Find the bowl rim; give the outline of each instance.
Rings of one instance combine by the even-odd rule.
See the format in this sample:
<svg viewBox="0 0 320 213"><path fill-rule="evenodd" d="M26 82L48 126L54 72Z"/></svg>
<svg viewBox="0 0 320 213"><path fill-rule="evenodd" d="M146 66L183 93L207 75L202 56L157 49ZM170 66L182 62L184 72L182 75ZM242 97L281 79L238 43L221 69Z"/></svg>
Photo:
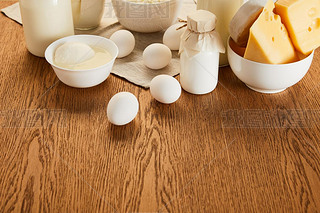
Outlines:
<svg viewBox="0 0 320 213"><path fill-rule="evenodd" d="M101 36L95 35L88 35L82 34L84 35L73 35L64 37L57 40L53 42L46 48L45 53L45 58L46 60L50 65L55 67L61 70L71 72L84 72L101 69L102 68L109 65L110 64L114 63L119 53L119 50L116 44L111 40L107 38ZM97 39L101 39L108 42L116 48L116 52L115 56L113 56L111 60L104 64L100 66L93 68L90 69L76 70L71 69L62 67L57 65L53 63L53 60L50 60L48 59L49 49L54 48L51 46L53 46L57 43L61 42L61 40L65 40L75 38L77 37L89 37ZM56 50L51 50L54 51ZM67 42L66 40L65 42Z"/></svg>
<svg viewBox="0 0 320 213"><path fill-rule="evenodd" d="M313 58L315 50L314 50L308 55L304 58L300 60L294 62L283 64L270 64L257 62L250 60L247 59L243 57L234 51L231 47L229 43L230 39L232 39L230 35L227 40L227 47L229 51L229 48L232 52L233 53L239 57L243 60L245 61L253 64L266 66L273 67L277 66L278 68L279 66L282 67L292 65L303 62L304 61L309 59L310 57Z"/></svg>

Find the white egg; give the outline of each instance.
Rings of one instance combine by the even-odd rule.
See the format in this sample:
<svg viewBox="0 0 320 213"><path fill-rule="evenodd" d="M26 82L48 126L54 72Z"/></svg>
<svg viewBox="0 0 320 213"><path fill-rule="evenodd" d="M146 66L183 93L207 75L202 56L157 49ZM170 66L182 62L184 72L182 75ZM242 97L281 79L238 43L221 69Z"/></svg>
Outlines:
<svg viewBox="0 0 320 213"><path fill-rule="evenodd" d="M93 49L88 45L84 43L78 42L66 42L60 46L56 49L54 58L55 62L59 65L73 65L81 63L94 57L95 53Z"/></svg>
<svg viewBox="0 0 320 213"><path fill-rule="evenodd" d="M170 63L172 56L171 50L166 46L162 44L158 43L155 43L150 45L144 50L143 55L143 59L144 63L148 68L158 70L156 69L161 69L165 67Z"/></svg>
<svg viewBox="0 0 320 213"><path fill-rule="evenodd" d="M135 44L135 40L134 36L130 31L126 30L120 30L118 31L117 31L111 35L110 40L112 40L117 46L119 50L119 53L117 58L122 58L127 56L134 50Z"/></svg>
<svg viewBox="0 0 320 213"><path fill-rule="evenodd" d="M110 100L107 107L107 115L108 119L112 124L122 126L120 125L125 125L131 122L136 116L138 112L139 108L139 103L137 99L132 93L126 92L120 92L113 96Z"/></svg>
<svg viewBox="0 0 320 213"><path fill-rule="evenodd" d="M153 98L154 98L158 101L165 104L170 104L176 102L179 98L181 94L181 87L179 83L176 79L171 76L167 75L158 75L151 81L150 90L150 92Z"/></svg>
<svg viewBox="0 0 320 213"><path fill-rule="evenodd" d="M182 35L185 31L186 28L182 28L178 30L176 30L184 24L178 23L169 27L165 32L163 38L163 43L172 50L179 50L180 44L180 39Z"/></svg>

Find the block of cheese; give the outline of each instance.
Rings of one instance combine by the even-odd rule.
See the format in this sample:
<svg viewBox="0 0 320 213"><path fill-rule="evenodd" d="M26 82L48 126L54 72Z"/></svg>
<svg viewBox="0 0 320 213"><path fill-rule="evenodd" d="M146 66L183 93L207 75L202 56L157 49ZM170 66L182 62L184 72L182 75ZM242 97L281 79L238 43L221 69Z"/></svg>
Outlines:
<svg viewBox="0 0 320 213"><path fill-rule="evenodd" d="M308 54L315 49L320 46L320 0L277 0L275 8L276 6L275 12L280 15L282 20L288 31L292 41L294 45L297 50L304 54Z"/></svg>
<svg viewBox="0 0 320 213"><path fill-rule="evenodd" d="M288 35L288 33L285 27L281 22L280 16L273 13L275 6L272 0L269 0L261 13L250 29L250 33L248 42L244 57L246 59L262 63L275 64L283 64L293 62L298 60L298 58L292 43Z"/></svg>
<svg viewBox="0 0 320 213"><path fill-rule="evenodd" d="M262 11L264 7L267 2L267 0L250 0L241 6L235 15L232 19L229 26L230 35L236 44L244 48L247 44L249 36L249 30L252 25L256 20Z"/></svg>
<svg viewBox="0 0 320 213"><path fill-rule="evenodd" d="M244 47L242 47L235 43L236 42L232 39L229 40L229 45L232 50L237 54L242 57L244 57L244 55L246 48Z"/></svg>

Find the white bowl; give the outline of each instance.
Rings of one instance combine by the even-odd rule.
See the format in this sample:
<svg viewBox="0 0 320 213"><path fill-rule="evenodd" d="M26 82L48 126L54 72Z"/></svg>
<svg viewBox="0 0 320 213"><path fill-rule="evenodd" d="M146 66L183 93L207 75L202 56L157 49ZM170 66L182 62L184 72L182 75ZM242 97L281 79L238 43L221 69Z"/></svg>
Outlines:
<svg viewBox="0 0 320 213"><path fill-rule="evenodd" d="M81 88L86 88L95 86L101 83L106 80L109 75L112 68L115 60L118 54L118 49L114 42L110 40L103 37L91 35L75 35L71 36L65 37L56 41L49 45L45 52L45 57L48 63L50 63L58 78L64 83L72 87ZM67 41L78 42L82 42L94 47L102 48L108 51L112 55L112 60L108 62L102 66L96 68L85 70L74 70L63 68L58 66L53 63L53 57L56 49Z"/></svg>
<svg viewBox="0 0 320 213"><path fill-rule="evenodd" d="M147 33L156 32L167 29L170 26L176 21L178 14L182 4L182 0L169 0L161 2L155 3L139 3L133 2L126 0L112 0L113 7L116 15L121 25L130 30L138 32Z"/></svg>
<svg viewBox="0 0 320 213"><path fill-rule="evenodd" d="M283 91L299 82L305 75L308 71L311 65L314 54L314 50L310 55L303 59L293 63L272 65L274 64L265 64L252 61L246 59L239 55L230 47L230 37L228 40L228 58L230 66L234 74L244 83L251 89L258 92L263 93L278 93Z"/></svg>

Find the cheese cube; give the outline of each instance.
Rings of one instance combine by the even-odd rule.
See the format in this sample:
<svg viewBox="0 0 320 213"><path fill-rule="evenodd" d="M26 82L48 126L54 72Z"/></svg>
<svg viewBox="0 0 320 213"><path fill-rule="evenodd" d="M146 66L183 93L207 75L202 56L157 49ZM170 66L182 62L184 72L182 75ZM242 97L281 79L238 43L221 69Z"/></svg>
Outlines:
<svg viewBox="0 0 320 213"><path fill-rule="evenodd" d="M272 0L269 0L261 13L250 29L250 33L248 42L244 57L246 59L262 63L275 64L282 64L297 61L297 56L294 48L287 31L285 27L281 22L280 16L273 13L275 6Z"/></svg>
<svg viewBox="0 0 320 213"><path fill-rule="evenodd" d="M304 54L308 54L315 49L320 46L320 0L278 0L276 3L276 13L280 15L288 31L294 45L297 50Z"/></svg>

